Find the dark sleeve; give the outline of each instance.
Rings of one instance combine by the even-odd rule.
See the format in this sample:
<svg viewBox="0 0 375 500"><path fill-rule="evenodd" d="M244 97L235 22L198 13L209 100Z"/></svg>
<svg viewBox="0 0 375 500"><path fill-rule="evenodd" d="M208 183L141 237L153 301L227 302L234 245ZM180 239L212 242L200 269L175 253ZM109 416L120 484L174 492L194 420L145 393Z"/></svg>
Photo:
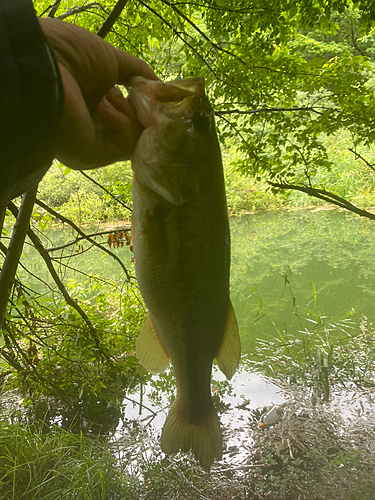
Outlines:
<svg viewBox="0 0 375 500"><path fill-rule="evenodd" d="M4 204L14 197L37 185L51 164L53 157L51 139L61 118L63 105L63 93L61 79L53 54L38 23L31 0L0 0L0 205Z"/></svg>

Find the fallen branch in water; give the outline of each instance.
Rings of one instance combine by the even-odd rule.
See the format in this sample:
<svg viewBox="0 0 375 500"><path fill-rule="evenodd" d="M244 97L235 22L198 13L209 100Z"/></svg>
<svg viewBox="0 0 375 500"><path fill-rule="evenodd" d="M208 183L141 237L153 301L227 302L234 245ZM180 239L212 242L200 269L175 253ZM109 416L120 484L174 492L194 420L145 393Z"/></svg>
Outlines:
<svg viewBox="0 0 375 500"><path fill-rule="evenodd" d="M121 260L118 256L86 234L75 224L71 220L60 214L38 199L36 199L35 203L52 215L62 222L66 223L72 227L83 239L85 239L115 259L119 264L123 270L128 280L130 280L131 276ZM46 249L47 252L52 250L49 250Z"/></svg>

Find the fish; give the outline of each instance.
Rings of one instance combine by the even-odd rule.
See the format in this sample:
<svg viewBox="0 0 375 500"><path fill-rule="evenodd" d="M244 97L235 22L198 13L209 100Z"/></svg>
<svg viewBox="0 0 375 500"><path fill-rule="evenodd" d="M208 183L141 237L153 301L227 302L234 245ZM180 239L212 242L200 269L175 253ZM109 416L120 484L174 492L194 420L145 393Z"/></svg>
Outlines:
<svg viewBox="0 0 375 500"><path fill-rule="evenodd" d="M205 83L203 77L163 82L133 76L128 83L128 95L143 128L131 158L133 174L132 192L133 204L132 221L135 268L138 285L148 312L137 339L137 354L140 364L154 374L165 370L171 362L175 374L177 393L162 430L160 447L167 454L192 451L203 469L209 471L214 461L222 459L222 436L219 419L212 402L211 389L212 367L215 357L219 368L229 380L239 365L241 350L238 327L229 292L230 252L230 236L221 153L216 133L213 110L205 93Z"/></svg>

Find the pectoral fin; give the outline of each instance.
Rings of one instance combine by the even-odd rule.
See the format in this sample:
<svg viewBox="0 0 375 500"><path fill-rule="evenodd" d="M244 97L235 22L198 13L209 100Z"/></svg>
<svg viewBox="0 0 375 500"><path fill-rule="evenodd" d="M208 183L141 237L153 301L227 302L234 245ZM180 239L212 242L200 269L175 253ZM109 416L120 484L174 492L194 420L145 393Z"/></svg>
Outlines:
<svg viewBox="0 0 375 500"><path fill-rule="evenodd" d="M229 301L225 330L223 339L216 357L219 369L223 372L227 379L231 379L238 367L241 353L241 348L237 321L231 301Z"/></svg>
<svg viewBox="0 0 375 500"><path fill-rule="evenodd" d="M160 373L166 369L170 361L169 357L164 350L157 335L155 328L149 315L141 328L140 333L137 339L137 356L139 361L144 368L152 373Z"/></svg>

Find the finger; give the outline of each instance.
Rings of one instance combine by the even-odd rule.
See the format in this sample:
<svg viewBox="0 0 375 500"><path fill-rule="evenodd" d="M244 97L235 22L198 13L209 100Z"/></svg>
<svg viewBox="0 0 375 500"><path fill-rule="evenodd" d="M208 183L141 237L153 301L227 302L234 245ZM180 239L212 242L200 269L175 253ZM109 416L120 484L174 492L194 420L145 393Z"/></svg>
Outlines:
<svg viewBox="0 0 375 500"><path fill-rule="evenodd" d="M122 94L117 88L112 88L102 100L98 107L98 115L101 122L105 129L101 131L105 135L107 144L111 142L122 155L115 160L123 160L129 158L137 140L141 132L141 125L131 104Z"/></svg>
<svg viewBox="0 0 375 500"><path fill-rule="evenodd" d="M125 85L129 76L135 75L140 76L153 80L160 80L155 74L149 66L142 60L132 55L115 48L118 61L118 84Z"/></svg>

